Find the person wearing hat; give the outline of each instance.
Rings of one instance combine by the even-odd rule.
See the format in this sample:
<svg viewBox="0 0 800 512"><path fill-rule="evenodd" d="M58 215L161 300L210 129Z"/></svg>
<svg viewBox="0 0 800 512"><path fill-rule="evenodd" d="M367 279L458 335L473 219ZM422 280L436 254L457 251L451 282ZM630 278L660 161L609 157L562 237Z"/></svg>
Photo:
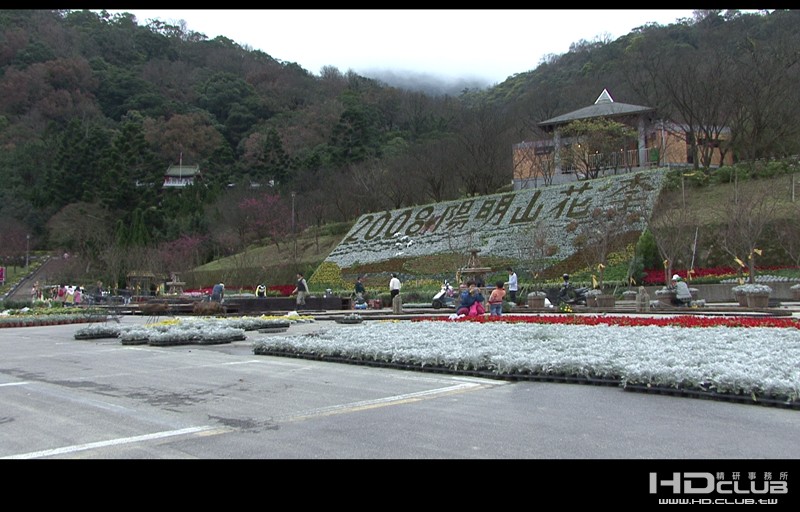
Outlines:
<svg viewBox="0 0 800 512"><path fill-rule="evenodd" d="M671 282L671 286L675 291L675 296L671 303L676 306L689 306L692 298L691 293L687 284L678 274L673 274Z"/></svg>

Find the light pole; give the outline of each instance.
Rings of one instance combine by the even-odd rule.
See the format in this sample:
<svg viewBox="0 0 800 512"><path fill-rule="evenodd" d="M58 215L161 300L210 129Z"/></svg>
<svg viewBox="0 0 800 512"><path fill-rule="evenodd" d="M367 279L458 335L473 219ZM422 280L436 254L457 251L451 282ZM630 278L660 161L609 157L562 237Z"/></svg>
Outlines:
<svg viewBox="0 0 800 512"><path fill-rule="evenodd" d="M296 192L292 191L291 194L292 201L291 206L291 229L293 236L295 232L295 202Z"/></svg>
<svg viewBox="0 0 800 512"><path fill-rule="evenodd" d="M30 234L26 234L26 261L25 268L27 269L29 265L29 248Z"/></svg>
<svg viewBox="0 0 800 512"><path fill-rule="evenodd" d="M296 265L297 259L297 239L295 231L295 202L296 192L292 191L291 194L292 201L291 218L291 227L294 249L294 261Z"/></svg>

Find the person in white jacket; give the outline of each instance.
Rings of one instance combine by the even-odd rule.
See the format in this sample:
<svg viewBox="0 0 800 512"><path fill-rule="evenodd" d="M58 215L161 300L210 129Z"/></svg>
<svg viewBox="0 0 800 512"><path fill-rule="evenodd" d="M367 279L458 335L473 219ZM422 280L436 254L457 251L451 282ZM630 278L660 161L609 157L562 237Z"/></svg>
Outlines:
<svg viewBox="0 0 800 512"><path fill-rule="evenodd" d="M401 283L395 272L390 275L392 276L390 280L389 285L391 296L392 299L400 293Z"/></svg>
<svg viewBox="0 0 800 512"><path fill-rule="evenodd" d="M516 304L516 296L518 289L518 282L517 275L512 268L513 267L508 267L507 270L509 274L508 282L504 283L508 286L509 300L512 304Z"/></svg>

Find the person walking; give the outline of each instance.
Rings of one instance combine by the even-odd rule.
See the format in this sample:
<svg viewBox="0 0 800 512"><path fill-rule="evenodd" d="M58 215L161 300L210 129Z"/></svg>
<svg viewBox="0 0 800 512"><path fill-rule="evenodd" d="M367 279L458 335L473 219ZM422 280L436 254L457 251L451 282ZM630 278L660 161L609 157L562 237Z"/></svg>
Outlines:
<svg viewBox="0 0 800 512"><path fill-rule="evenodd" d="M512 304L516 304L516 296L518 289L518 280L517 275L514 271L512 267L506 267L509 275L508 280L505 284L508 285L508 291L509 299Z"/></svg>
<svg viewBox="0 0 800 512"><path fill-rule="evenodd" d="M262 283L257 285L256 290L256 297L261 298L262 298L266 297L266 286Z"/></svg>
<svg viewBox="0 0 800 512"><path fill-rule="evenodd" d="M300 309L306 305L305 299L308 292L308 288L307 283L302 273L298 272L296 275L297 279L296 286L292 293L292 295L296 294L296 303L297 309Z"/></svg>
<svg viewBox="0 0 800 512"><path fill-rule="evenodd" d="M389 285L391 297L392 301L400 292L401 286L402 286L400 281L396 273L392 273Z"/></svg>
<svg viewBox="0 0 800 512"><path fill-rule="evenodd" d="M490 316L502 316L502 308L503 300L505 296L506 292L504 288L504 281L497 281L496 286L491 293L488 301L490 309Z"/></svg>

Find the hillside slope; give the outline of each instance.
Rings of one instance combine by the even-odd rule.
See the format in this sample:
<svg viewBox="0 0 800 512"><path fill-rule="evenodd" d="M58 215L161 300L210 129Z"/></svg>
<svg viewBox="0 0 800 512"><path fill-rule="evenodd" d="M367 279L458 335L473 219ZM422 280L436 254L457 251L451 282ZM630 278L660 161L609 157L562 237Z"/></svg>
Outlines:
<svg viewBox="0 0 800 512"><path fill-rule="evenodd" d="M284 243L278 247L274 244L252 248L247 252L218 260L196 269L197 276L207 283L214 282L208 276L217 276L222 281L238 282L235 276L239 274L247 276L243 282L258 282L256 274L260 273L268 284L293 284L296 271L302 271L308 278L340 243L348 229L338 229L336 234L328 234L315 237L312 229L298 235L296 257L294 244L290 242ZM653 213L654 220L663 214L664 208L685 203L694 228L698 227L700 231L698 253L703 255L705 261L697 261L701 265L730 265L729 256L721 252L720 248L712 245L718 241L711 235L719 233L718 221L720 212L728 211L737 186L741 191L755 183L766 186L771 190L778 205L774 213L777 218L797 209L800 202L791 203L792 176L782 175L777 177L742 182L737 185L725 184L701 187L694 187L687 185L683 188L664 190ZM765 241L764 246L770 246L770 250L765 252L764 264L776 264L777 252L774 241Z"/></svg>

